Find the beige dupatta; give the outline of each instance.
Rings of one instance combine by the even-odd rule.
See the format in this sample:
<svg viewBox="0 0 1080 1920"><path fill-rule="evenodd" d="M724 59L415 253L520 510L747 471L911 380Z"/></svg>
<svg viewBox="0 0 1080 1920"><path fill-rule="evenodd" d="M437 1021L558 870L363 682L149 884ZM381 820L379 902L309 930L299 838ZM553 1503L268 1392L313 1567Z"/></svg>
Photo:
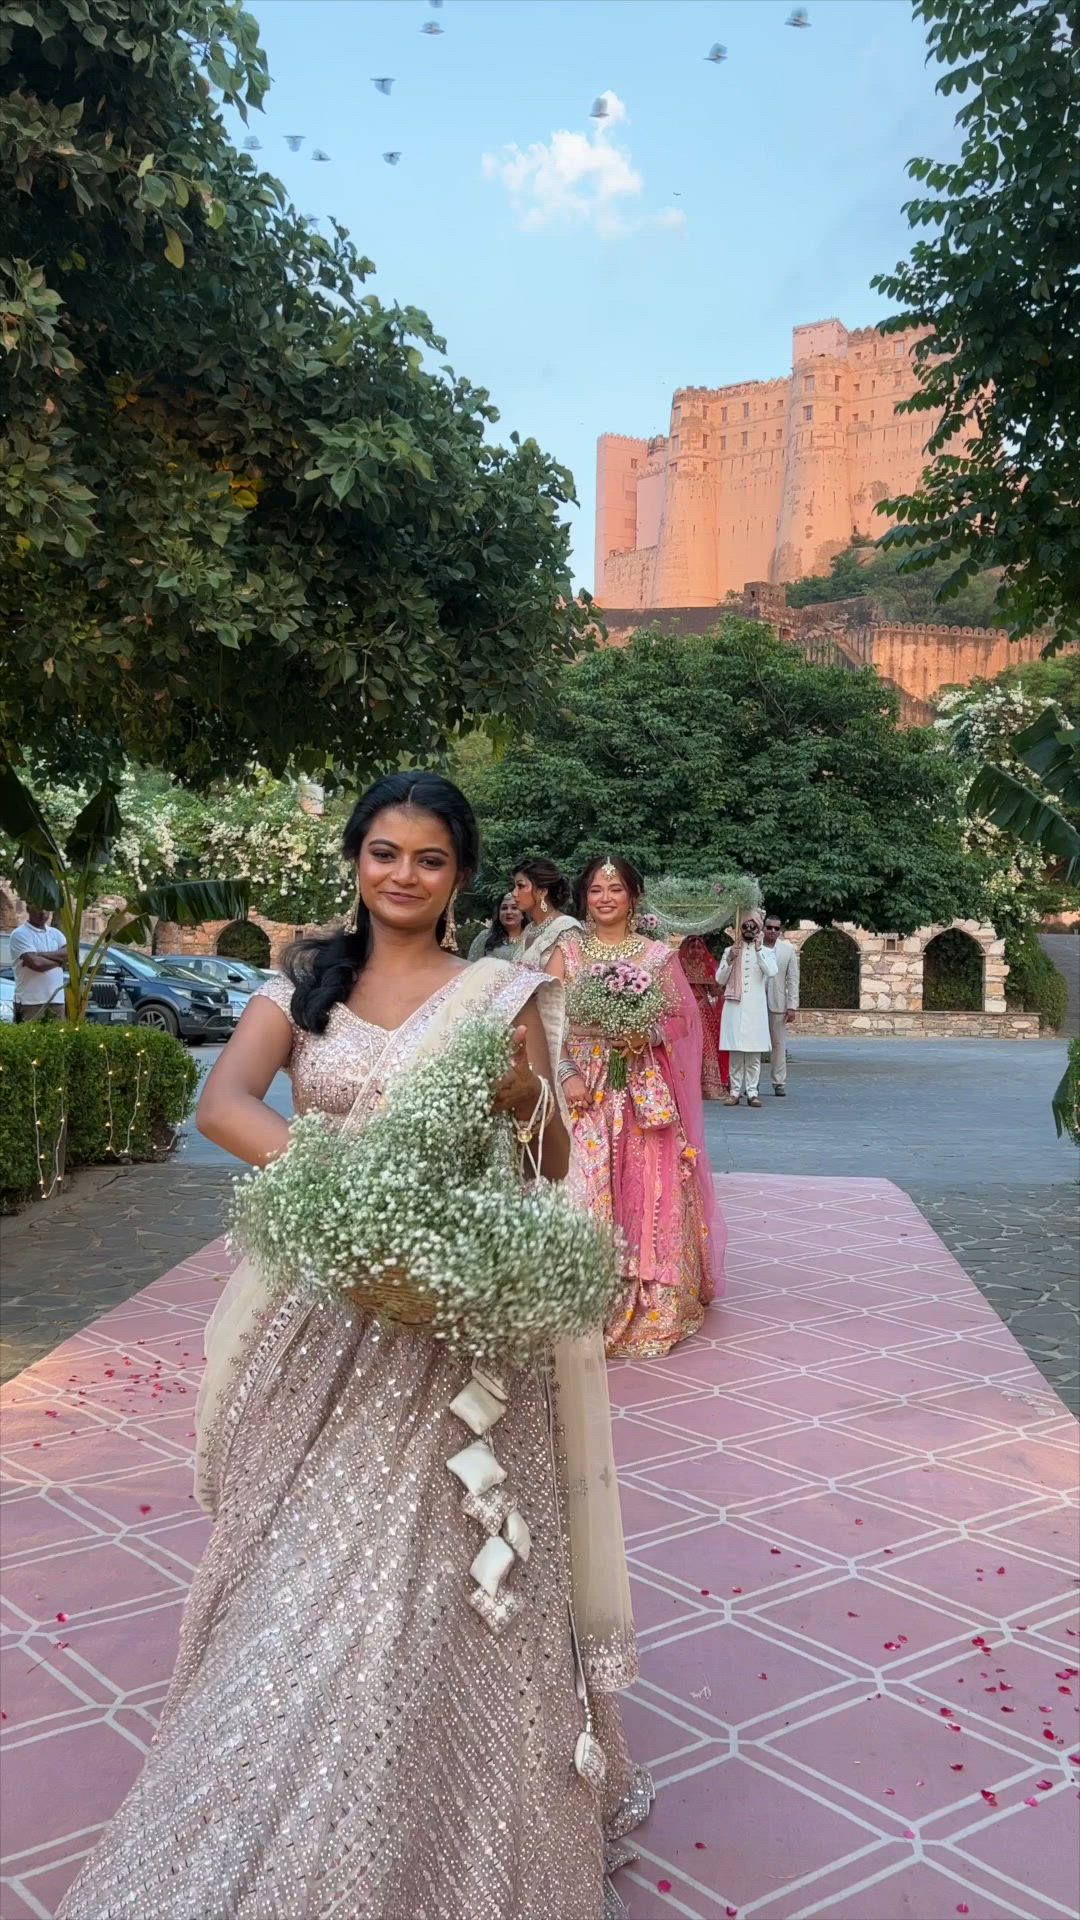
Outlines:
<svg viewBox="0 0 1080 1920"><path fill-rule="evenodd" d="M614 1459L602 1331L585 1338L559 1343L553 1351L560 1485L557 1490L568 1550L573 1612L587 1678L601 1692L629 1685L637 1675L637 1658ZM255 1264L244 1259L229 1279L208 1321L205 1336L206 1363L196 1406L195 1497L210 1515L216 1512L223 1428L235 1415L249 1388L248 1368L272 1319L275 1294ZM348 1128L362 1128L384 1098L383 1069L404 1070L438 1051L455 1025L497 1003L513 983L519 990L508 1018L515 1018L536 993L553 1065L560 1057L564 1017L562 984L551 978L527 983L520 968L490 957L464 969L432 1015L429 1001L392 1034L360 1090L343 1124ZM574 1204L584 1203L571 1174L569 1197ZM411 1047L408 1040L414 1026L422 1028Z"/></svg>

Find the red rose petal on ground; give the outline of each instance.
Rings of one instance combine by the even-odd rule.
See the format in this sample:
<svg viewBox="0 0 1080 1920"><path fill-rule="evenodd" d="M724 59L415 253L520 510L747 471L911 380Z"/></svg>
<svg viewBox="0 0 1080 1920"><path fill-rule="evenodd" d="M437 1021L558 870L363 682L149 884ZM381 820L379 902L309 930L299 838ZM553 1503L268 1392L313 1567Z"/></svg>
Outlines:
<svg viewBox="0 0 1080 1920"><path fill-rule="evenodd" d="M68 1622L68 1615L64 1612L58 1612L55 1616L58 1623L65 1624Z"/></svg>
<svg viewBox="0 0 1080 1920"><path fill-rule="evenodd" d="M957 1732L963 1731L960 1724L953 1721L949 1721L946 1723L948 1731Z"/></svg>
<svg viewBox="0 0 1080 1920"><path fill-rule="evenodd" d="M781 1552L780 1547L773 1546L775 1547L770 1548L770 1554L777 1557Z"/></svg>
<svg viewBox="0 0 1080 1920"><path fill-rule="evenodd" d="M734 1920L739 1910L733 1906L727 1906L725 1909L725 1915L727 1916L727 1920Z"/></svg>
<svg viewBox="0 0 1080 1920"><path fill-rule="evenodd" d="M916 1837L914 1829L908 1828L904 1830L904 1837L911 1839Z"/></svg>
<svg viewBox="0 0 1080 1920"><path fill-rule="evenodd" d="M1035 1807L1039 1804L1037 1798L1033 1797L1025 1797L1024 1804L1029 1807Z"/></svg>
<svg viewBox="0 0 1080 1920"><path fill-rule="evenodd" d="M1080 1752L1069 1755L1069 1760L1070 1764L1080 1766Z"/></svg>
<svg viewBox="0 0 1080 1920"><path fill-rule="evenodd" d="M1016 1709L1010 1705L1003 1705L1000 1710L1002 1713L1009 1714L1015 1713Z"/></svg>
<svg viewBox="0 0 1080 1920"><path fill-rule="evenodd" d="M6 1722L8 1716L6 1711L0 1710L0 1722Z"/></svg>
<svg viewBox="0 0 1080 1920"><path fill-rule="evenodd" d="M743 1593L743 1589L740 1587L733 1587L731 1590L734 1595L740 1595Z"/></svg>
<svg viewBox="0 0 1080 1920"><path fill-rule="evenodd" d="M962 1902L957 1905L956 1910L958 1914L965 1915L970 1912L970 1906L966 1903Z"/></svg>
<svg viewBox="0 0 1080 1920"><path fill-rule="evenodd" d="M665 1879L657 1882L658 1890L664 1893L670 1892L672 1887L672 1883Z"/></svg>
<svg viewBox="0 0 1080 1920"><path fill-rule="evenodd" d="M699 1841L694 1843L695 1850L706 1850L706 1843L705 1843Z"/></svg>
<svg viewBox="0 0 1080 1920"><path fill-rule="evenodd" d="M895 1797L896 1789L892 1787L883 1790L885 1795L888 1797Z"/></svg>
<svg viewBox="0 0 1080 1920"><path fill-rule="evenodd" d="M1052 1727L1047 1726L1042 1729L1043 1737L1051 1741L1056 1740L1056 1736Z"/></svg>
<svg viewBox="0 0 1080 1920"><path fill-rule="evenodd" d="M861 1526L865 1523L862 1518L856 1518L854 1522L854 1526Z"/></svg>
<svg viewBox="0 0 1080 1920"><path fill-rule="evenodd" d="M950 1763L950 1770L957 1772L965 1770L963 1763Z"/></svg>
<svg viewBox="0 0 1080 1920"><path fill-rule="evenodd" d="M1037 1791L1048 1791L1052 1790L1053 1782L1047 1778L1036 1783Z"/></svg>
<svg viewBox="0 0 1080 1920"><path fill-rule="evenodd" d="M710 1597L710 1590L706 1589L701 1589L700 1592L703 1597Z"/></svg>
<svg viewBox="0 0 1080 1920"><path fill-rule="evenodd" d="M45 1417L55 1418L59 1418L58 1412L54 1410L45 1410Z"/></svg>
<svg viewBox="0 0 1080 1920"><path fill-rule="evenodd" d="M901 1634L898 1637L898 1641L900 1645L904 1645L908 1643L908 1636Z"/></svg>
<svg viewBox="0 0 1080 1920"><path fill-rule="evenodd" d="M939 1707L939 1714L943 1717L950 1718L953 1710L946 1707Z"/></svg>
<svg viewBox="0 0 1080 1920"><path fill-rule="evenodd" d="M1072 1689L1067 1685L1060 1685L1057 1690L1059 1694L1066 1695L1071 1695Z"/></svg>
<svg viewBox="0 0 1080 1920"><path fill-rule="evenodd" d="M152 1508L149 1504L144 1504L139 1506L139 1511L141 1515L151 1514Z"/></svg>
<svg viewBox="0 0 1080 1920"><path fill-rule="evenodd" d="M849 1610L847 1614L848 1618L854 1619L859 1617L858 1613L853 1611Z"/></svg>
<svg viewBox="0 0 1080 1920"><path fill-rule="evenodd" d="M899 1650L899 1643L895 1641L891 1641L883 1643L884 1650Z"/></svg>
<svg viewBox="0 0 1080 1920"><path fill-rule="evenodd" d="M43 1443L39 1442L32 1443L33 1449L37 1450L41 1449Z"/></svg>
<svg viewBox="0 0 1080 1920"><path fill-rule="evenodd" d="M986 1803L992 1806L998 1805L996 1793L993 1790L985 1789L980 1789L981 1796Z"/></svg>

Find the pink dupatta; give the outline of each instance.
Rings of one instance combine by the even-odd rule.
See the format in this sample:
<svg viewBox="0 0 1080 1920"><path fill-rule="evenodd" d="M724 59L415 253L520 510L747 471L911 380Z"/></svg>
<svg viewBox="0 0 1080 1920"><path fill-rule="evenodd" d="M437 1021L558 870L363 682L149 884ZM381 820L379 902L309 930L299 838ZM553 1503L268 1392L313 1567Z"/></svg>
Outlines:
<svg viewBox="0 0 1080 1920"><path fill-rule="evenodd" d="M719 1207L706 1145L701 1075L704 1035L697 1001L677 954L671 954L666 966L668 980L678 996L680 1011L665 1021L665 1038L673 1085L686 1138L696 1155L695 1170L708 1237L709 1265L715 1296L723 1292L727 1235L724 1219Z"/></svg>

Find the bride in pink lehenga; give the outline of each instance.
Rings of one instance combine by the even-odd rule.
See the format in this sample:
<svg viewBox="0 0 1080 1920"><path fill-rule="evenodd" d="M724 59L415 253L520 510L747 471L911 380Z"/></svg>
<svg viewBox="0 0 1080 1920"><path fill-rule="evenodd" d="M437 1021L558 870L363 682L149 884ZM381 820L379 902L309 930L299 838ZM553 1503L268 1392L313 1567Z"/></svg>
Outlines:
<svg viewBox="0 0 1080 1920"><path fill-rule="evenodd" d="M623 958L662 978L673 1010L653 1036L647 1053L631 1063L625 1090L608 1085L611 1048L604 1040L568 1021L558 1075L574 1119L574 1156L594 1214L619 1228L624 1244L624 1291L606 1331L607 1353L635 1358L662 1356L700 1327L706 1306L722 1290L726 1233L716 1200L705 1142L701 1084L702 1028L695 998L676 955L663 943L634 931L634 911L643 891L643 879L630 862L611 856L594 861L577 883L577 911L586 931L565 935L549 962L549 970L569 985L591 964Z"/></svg>

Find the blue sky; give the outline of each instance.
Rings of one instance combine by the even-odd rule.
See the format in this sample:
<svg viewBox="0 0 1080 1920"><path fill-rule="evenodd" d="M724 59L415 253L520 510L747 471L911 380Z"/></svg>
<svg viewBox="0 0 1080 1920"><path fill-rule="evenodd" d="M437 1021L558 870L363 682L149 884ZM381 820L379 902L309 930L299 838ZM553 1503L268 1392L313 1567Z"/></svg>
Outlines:
<svg viewBox="0 0 1080 1920"><path fill-rule="evenodd" d="M674 387L780 375L789 368L792 325L834 315L855 327L885 312L868 279L908 251L906 162L913 154L954 152L953 105L936 97L923 34L906 0L808 0L809 30L786 28L791 0L449 0L436 12L423 0L248 0L259 20L273 80L265 114L253 118L264 164L285 182L301 213L338 215L377 267L373 291L424 308L447 340L452 364L491 392L505 430L534 435L574 471L582 507L572 516L579 583L591 587L595 440L603 430L643 435L664 430ZM614 94L606 121L589 118L595 97ZM388 98L370 84L380 74L396 79ZM724 64L705 59L715 41L728 48ZM285 133L305 134L299 153L288 150ZM385 150L401 150L397 167L382 161Z"/></svg>

